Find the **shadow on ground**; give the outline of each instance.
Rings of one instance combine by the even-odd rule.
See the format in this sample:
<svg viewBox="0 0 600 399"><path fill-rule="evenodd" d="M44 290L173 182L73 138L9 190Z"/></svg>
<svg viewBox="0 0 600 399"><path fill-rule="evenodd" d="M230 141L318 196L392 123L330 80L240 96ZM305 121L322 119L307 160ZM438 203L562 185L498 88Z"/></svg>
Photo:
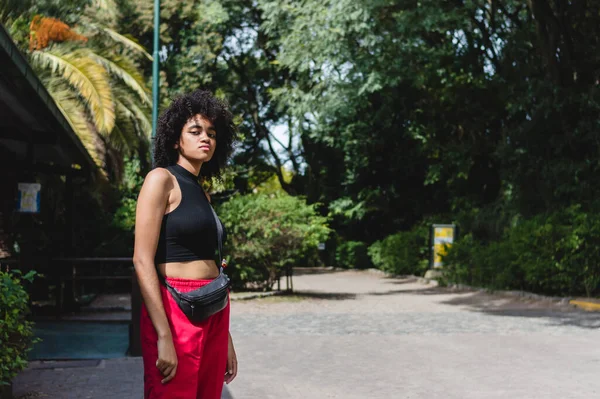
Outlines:
<svg viewBox="0 0 600 399"><path fill-rule="evenodd" d="M569 305L562 305L548 301L515 297L511 297L480 292L470 292L469 295L454 298L442 302L443 304L465 306L470 310L496 316L539 318L548 319L552 325L573 326L590 329L600 329L600 312L587 312L583 310L577 309Z"/></svg>
<svg viewBox="0 0 600 399"><path fill-rule="evenodd" d="M427 285L417 285L418 278L408 277L381 277L388 286L388 290L357 294L353 293L340 293L301 291L295 291L292 295L302 299L346 300L355 299L360 296L375 296L379 297L408 295L439 296L438 303L451 306L462 307L467 311L476 312L502 317L518 317L546 319L550 325L561 326L573 326L588 329L600 329L600 312L587 312L567 304L562 304L552 301L505 295L501 292L493 293L470 290L456 289ZM311 274L322 274L339 273L340 269L316 268L299 268L294 270L296 275ZM402 287L407 284L412 284L412 286Z"/></svg>
<svg viewBox="0 0 600 399"><path fill-rule="evenodd" d="M336 293L321 292L303 291L294 291L293 293L280 295L284 297L287 296L291 296L296 297L300 299L311 299L334 300L349 300L356 299L357 294L351 293Z"/></svg>
<svg viewBox="0 0 600 399"><path fill-rule="evenodd" d="M395 277L385 277L384 280L388 280L385 282L392 284L398 285L414 283L418 282L418 278L414 277L399 278Z"/></svg>
<svg viewBox="0 0 600 399"><path fill-rule="evenodd" d="M394 290L378 292L372 292L367 295L379 296L400 295L406 294L425 295L447 295L448 293L441 290L435 287L430 288L416 289Z"/></svg>
<svg viewBox="0 0 600 399"><path fill-rule="evenodd" d="M501 293L495 294L484 292L452 289L448 288L424 285L423 288L397 289L381 292L372 292L367 295L380 296L407 295L422 295L426 296L447 295L452 295L452 299L442 300L438 303L454 306L462 306L468 311L484 313L494 316L537 318L547 319L551 325L568 326L574 326L589 329L600 329L600 312L587 312L569 305L543 300L509 296ZM417 279L407 279L390 282L394 284L414 283Z"/></svg>
<svg viewBox="0 0 600 399"><path fill-rule="evenodd" d="M319 267L294 267L293 272L293 276L312 275L317 275L337 273L346 269L323 268Z"/></svg>

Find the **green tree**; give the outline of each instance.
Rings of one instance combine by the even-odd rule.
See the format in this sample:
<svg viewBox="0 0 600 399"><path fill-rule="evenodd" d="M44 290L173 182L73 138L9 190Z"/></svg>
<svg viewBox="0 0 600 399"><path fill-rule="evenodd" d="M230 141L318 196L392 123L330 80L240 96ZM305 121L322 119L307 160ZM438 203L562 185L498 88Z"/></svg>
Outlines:
<svg viewBox="0 0 600 399"><path fill-rule="evenodd" d="M313 205L307 205L303 198L281 194L253 194L233 197L219 207L219 214L226 228L228 236L224 255L232 262L227 271L238 287L248 284L267 290L271 288L285 267L296 265L306 259L318 260L317 249L319 243L325 240L330 231L327 225L327 219L317 214Z"/></svg>
<svg viewBox="0 0 600 399"><path fill-rule="evenodd" d="M594 159L599 147L594 138L598 123L598 46L599 6L595 3L565 3L502 1L441 2L437 1L307 1L267 0L258 2L264 14L263 30L276 41L278 65L290 70L299 79L273 92L273 98L294 112L296 120L305 120L308 130L303 141L308 169L320 200L331 205L352 238L370 240L410 225L424 214L474 208L503 208L507 213L529 215L577 201L592 207L596 196L598 163Z"/></svg>
<svg viewBox="0 0 600 399"><path fill-rule="evenodd" d="M263 15L255 3L239 0L216 0L183 2L176 0L164 0L161 4L161 68L164 73L161 84L164 88L162 106L166 105L173 96L196 87L204 87L227 99L238 120L242 141L235 156L232 181L237 191L246 192L252 188L251 177L259 174L276 175L285 192L303 194L302 152L297 143L298 129L292 122L284 108L271 100L271 93L291 79L286 70L278 66L276 60L277 49L273 47L274 42L262 31ZM152 45L152 7L150 3L140 0L121 0L123 13L121 23L148 47ZM275 134L275 126L291 133L287 142L280 142ZM293 179L289 182L281 171L285 167L293 171Z"/></svg>
<svg viewBox="0 0 600 399"><path fill-rule="evenodd" d="M140 66L152 59L135 40L116 32L116 13L109 11L117 8L113 0L77 1L55 1L47 0L34 3L30 2L21 6L19 15L12 13L2 14L23 49L29 47L28 55L32 65L60 109L98 165L111 177L120 180L123 170L122 157L139 149L144 156L147 151L151 125L149 118L151 102L147 85ZM60 17L66 21L77 20L79 24L74 29L81 40L65 40L56 36L53 32L72 32L71 28L62 22ZM50 34L50 41L41 45L39 38L42 33Z"/></svg>

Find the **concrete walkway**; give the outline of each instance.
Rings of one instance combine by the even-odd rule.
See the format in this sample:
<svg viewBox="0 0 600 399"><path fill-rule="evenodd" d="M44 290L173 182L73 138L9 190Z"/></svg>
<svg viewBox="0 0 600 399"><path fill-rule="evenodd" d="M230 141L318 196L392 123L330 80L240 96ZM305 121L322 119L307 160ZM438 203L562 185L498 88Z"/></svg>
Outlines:
<svg viewBox="0 0 600 399"><path fill-rule="evenodd" d="M494 398L592 398L600 396L600 349L599 342L600 314L585 312L566 305L473 292L455 292L421 284L411 279L392 279L370 272L320 270L316 273L300 270L294 280L296 295L234 302L232 306L232 331L240 363L239 377L228 387L226 394L235 399L304 398L384 399L395 398L483 399ZM83 398L141 398L141 360L129 358L59 369L35 363L15 380L16 397Z"/></svg>

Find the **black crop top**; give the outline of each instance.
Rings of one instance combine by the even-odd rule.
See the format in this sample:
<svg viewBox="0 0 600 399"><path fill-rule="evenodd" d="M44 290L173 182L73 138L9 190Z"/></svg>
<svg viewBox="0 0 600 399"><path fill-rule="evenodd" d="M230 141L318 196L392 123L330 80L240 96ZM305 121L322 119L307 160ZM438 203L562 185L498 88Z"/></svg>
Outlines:
<svg viewBox="0 0 600 399"><path fill-rule="evenodd" d="M176 177L181 191L181 201L177 208L163 216L155 259L156 263L178 262L196 260L214 260L217 247L217 232L216 223L208 200L196 176L180 165L176 164L166 168ZM224 233L222 241L226 239Z"/></svg>

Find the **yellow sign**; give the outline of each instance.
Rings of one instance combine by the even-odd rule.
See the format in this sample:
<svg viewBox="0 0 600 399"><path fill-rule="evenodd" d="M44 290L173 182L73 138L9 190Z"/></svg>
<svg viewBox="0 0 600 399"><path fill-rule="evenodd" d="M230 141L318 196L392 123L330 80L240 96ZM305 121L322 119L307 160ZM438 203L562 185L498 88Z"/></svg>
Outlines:
<svg viewBox="0 0 600 399"><path fill-rule="evenodd" d="M434 237L437 238L444 238L452 240L454 236L454 229L451 227L436 227Z"/></svg>
<svg viewBox="0 0 600 399"><path fill-rule="evenodd" d="M444 255L447 253L447 248L451 246L454 241L455 231L455 227L452 225L433 225L433 244L432 251L433 267L438 268L443 266L442 257Z"/></svg>
<svg viewBox="0 0 600 399"><path fill-rule="evenodd" d="M442 265L442 256L447 254L446 244L435 244L434 247L434 266L437 267L441 267Z"/></svg>

